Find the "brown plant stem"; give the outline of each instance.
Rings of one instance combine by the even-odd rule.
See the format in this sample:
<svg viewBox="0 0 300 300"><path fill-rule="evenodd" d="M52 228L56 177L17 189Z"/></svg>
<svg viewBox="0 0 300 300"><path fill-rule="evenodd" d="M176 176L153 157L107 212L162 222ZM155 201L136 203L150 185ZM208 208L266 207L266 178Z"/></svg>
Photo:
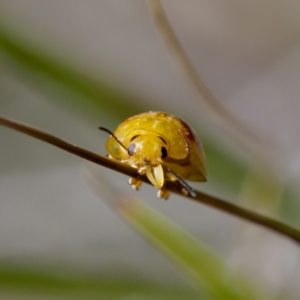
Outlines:
<svg viewBox="0 0 300 300"><path fill-rule="evenodd" d="M300 244L300 230L294 228L275 219L260 214L228 202L213 196L208 195L202 192L195 190L196 198L189 195L183 195L181 191L182 189L181 185L177 182L166 182L167 189L172 192L194 201L201 203L243 219L265 227L290 238ZM59 148L85 159L100 165L132 177L138 177L137 170L127 165L100 155L64 141L48 133L28 125L0 116L0 125L10 128L28 135L53 145ZM149 183L148 179L144 176L140 176L141 180L144 182Z"/></svg>
<svg viewBox="0 0 300 300"><path fill-rule="evenodd" d="M201 79L175 33L169 21L159 0L148 0L149 6L158 31L166 45L171 55L170 56L173 61L179 66L180 70L193 90L195 91L195 95L202 105L201 110L205 109L210 116L214 117L217 122L245 145L249 148L253 150L257 149L257 146L265 146L267 141L273 143L268 137L262 136L242 120L227 109L222 103L210 90Z"/></svg>

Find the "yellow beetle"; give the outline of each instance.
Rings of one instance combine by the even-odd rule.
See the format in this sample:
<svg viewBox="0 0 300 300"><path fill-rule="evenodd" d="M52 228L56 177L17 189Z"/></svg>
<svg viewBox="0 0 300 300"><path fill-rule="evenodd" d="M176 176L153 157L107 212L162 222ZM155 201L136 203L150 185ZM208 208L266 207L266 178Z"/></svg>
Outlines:
<svg viewBox="0 0 300 300"><path fill-rule="evenodd" d="M183 179L194 181L206 181L206 167L204 150L201 143L190 127L184 122L176 116L162 112L153 112L149 111L129 118L119 125L115 131L111 135L106 144L106 149L110 158L123 162L138 169L138 174L146 174L149 180L155 187L160 189L158 192L158 197L168 199L169 193L164 186L165 180L173 181L178 180L183 184L185 192L193 195L193 191ZM137 178L131 178L129 181L133 188L138 189L142 182ZM99 128L109 132L106 128Z"/></svg>

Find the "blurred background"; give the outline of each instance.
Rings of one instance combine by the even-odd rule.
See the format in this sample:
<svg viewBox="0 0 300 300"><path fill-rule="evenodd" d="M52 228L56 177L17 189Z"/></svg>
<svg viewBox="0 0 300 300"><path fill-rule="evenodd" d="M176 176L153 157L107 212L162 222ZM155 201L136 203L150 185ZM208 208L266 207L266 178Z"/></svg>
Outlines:
<svg viewBox="0 0 300 300"><path fill-rule="evenodd" d="M206 150L208 167L208 183L191 183L197 189L275 217L300 229L299 179L300 175L299 129L300 95L300 3L291 0L279 1L262 0L258 1L217 0L185 1L164 0L162 4L174 30L201 77L225 107L268 141L262 161L247 147L242 144L208 113L192 92L186 80L174 64L156 28L147 2L134 0L118 1L73 1L0 0L0 113L49 132L69 142L104 155L107 135L97 129L100 125L114 130L125 118L148 110L169 112L182 118L198 132ZM87 164L80 159L44 143L0 126L0 298L5 299L63 299L70 296L68 288L60 289L62 282L50 279L58 275L68 279L77 278L69 287L90 278L98 288L102 279L122 285L126 281L172 290L176 287L182 289L185 299L200 299L192 283L174 265L123 221L92 192L83 174ZM274 298L299 299L299 248L290 240L221 212L174 195L167 202L157 198L153 187L144 184L138 193L130 190L125 176L99 166L100 175L123 193L138 197L168 217L222 257L230 270L242 272L256 285L269 291ZM92 296L110 299L100 287ZM89 298L88 287L83 293L82 300ZM139 299L132 294L126 294L126 299ZM203 299L216 299L207 295ZM123 294L115 299L125 299Z"/></svg>

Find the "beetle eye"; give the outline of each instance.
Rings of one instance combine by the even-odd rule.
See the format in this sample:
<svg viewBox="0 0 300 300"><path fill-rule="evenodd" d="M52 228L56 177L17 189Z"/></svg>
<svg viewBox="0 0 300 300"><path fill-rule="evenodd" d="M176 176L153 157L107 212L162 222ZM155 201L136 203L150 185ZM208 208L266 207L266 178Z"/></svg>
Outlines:
<svg viewBox="0 0 300 300"><path fill-rule="evenodd" d="M167 149L164 147L162 147L161 150L162 156L160 157L164 159L165 157L166 159L168 152L167 154Z"/></svg>
<svg viewBox="0 0 300 300"><path fill-rule="evenodd" d="M129 155L132 155L135 149L135 144L131 144L128 148L128 151Z"/></svg>

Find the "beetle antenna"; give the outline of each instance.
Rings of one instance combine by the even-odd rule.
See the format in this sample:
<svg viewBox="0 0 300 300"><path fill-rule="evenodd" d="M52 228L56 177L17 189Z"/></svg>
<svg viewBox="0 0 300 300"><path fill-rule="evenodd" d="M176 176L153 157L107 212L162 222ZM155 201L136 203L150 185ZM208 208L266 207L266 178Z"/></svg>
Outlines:
<svg viewBox="0 0 300 300"><path fill-rule="evenodd" d="M176 178L179 182L188 192L192 197L196 197L196 194L192 187L183 179L179 176L173 171L169 168L167 168L168 173L169 172L176 177Z"/></svg>
<svg viewBox="0 0 300 300"><path fill-rule="evenodd" d="M100 126L99 129L108 133L123 147L130 156L132 155L130 151L129 153L129 151L122 143L115 135L113 132L108 129L105 128Z"/></svg>

